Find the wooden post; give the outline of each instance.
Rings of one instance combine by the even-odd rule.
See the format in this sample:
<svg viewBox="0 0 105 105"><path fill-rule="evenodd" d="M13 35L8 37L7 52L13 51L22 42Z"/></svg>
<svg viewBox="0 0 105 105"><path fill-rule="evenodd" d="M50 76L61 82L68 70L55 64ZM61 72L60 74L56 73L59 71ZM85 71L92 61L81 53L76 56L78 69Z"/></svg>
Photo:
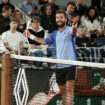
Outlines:
<svg viewBox="0 0 105 105"><path fill-rule="evenodd" d="M6 54L2 56L2 68L1 75L2 73L1 80L1 105L13 105L13 63L11 57L10 59L10 54Z"/></svg>

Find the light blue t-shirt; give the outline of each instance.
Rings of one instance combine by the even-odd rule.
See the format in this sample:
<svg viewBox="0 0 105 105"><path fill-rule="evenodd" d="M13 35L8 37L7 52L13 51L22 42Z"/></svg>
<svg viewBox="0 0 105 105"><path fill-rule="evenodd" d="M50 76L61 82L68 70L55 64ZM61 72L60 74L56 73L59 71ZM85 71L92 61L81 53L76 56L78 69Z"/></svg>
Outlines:
<svg viewBox="0 0 105 105"><path fill-rule="evenodd" d="M76 60L75 47L75 43L76 35L72 36L72 27L67 26L64 30L60 32L59 30L55 31L47 38L46 38L45 42L46 40L46 44L54 44L56 49L56 59L69 60ZM62 68L69 67L72 65L60 64L56 64L56 68Z"/></svg>

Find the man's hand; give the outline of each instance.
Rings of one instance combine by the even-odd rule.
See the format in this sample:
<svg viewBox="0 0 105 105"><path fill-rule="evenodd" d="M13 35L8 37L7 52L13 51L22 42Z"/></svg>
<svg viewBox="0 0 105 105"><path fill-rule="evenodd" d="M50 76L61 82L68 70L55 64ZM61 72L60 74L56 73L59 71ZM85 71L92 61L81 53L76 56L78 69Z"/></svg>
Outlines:
<svg viewBox="0 0 105 105"><path fill-rule="evenodd" d="M31 39L31 40L35 40L35 36L30 33L29 30L25 30L24 33L26 36L27 37Z"/></svg>
<svg viewBox="0 0 105 105"><path fill-rule="evenodd" d="M77 25L79 20L79 16L78 16L74 18L73 18L72 31L72 35L76 35L77 29Z"/></svg>
<svg viewBox="0 0 105 105"><path fill-rule="evenodd" d="M24 33L25 36L29 38L30 38L31 32L30 34L29 30L25 30Z"/></svg>
<svg viewBox="0 0 105 105"><path fill-rule="evenodd" d="M77 24L79 20L79 16L78 16L74 18L73 19L73 25L76 25Z"/></svg>

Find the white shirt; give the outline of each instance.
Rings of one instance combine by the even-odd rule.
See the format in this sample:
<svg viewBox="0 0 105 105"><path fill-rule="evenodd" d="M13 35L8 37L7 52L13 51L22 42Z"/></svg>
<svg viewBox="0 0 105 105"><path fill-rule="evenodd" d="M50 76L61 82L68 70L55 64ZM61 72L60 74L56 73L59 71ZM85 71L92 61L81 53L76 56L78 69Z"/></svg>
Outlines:
<svg viewBox="0 0 105 105"><path fill-rule="evenodd" d="M11 33L10 31L7 31L2 34L2 39L3 43L8 43L10 48L14 49L15 50L19 50L20 49L19 44L20 46L20 42L24 42L24 35L19 32L16 31L15 33Z"/></svg>
<svg viewBox="0 0 105 105"><path fill-rule="evenodd" d="M96 29L100 32L101 31L101 27L100 23L96 18L93 22L93 23L90 21L84 16L82 16L81 19L81 24L85 26L86 28L87 26L87 37L90 37L90 30L96 30Z"/></svg>

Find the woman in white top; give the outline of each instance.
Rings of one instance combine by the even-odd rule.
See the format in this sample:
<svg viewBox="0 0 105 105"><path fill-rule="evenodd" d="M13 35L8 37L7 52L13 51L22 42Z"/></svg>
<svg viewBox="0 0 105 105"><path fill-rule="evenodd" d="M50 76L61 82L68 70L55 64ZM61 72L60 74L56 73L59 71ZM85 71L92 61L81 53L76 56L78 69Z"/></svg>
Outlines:
<svg viewBox="0 0 105 105"><path fill-rule="evenodd" d="M99 18L96 11L94 7L89 7L87 14L84 16L82 16L81 21L81 25L85 25L83 26L87 27L87 37L89 37L93 34L94 34L98 35L100 31L101 27L100 23Z"/></svg>

